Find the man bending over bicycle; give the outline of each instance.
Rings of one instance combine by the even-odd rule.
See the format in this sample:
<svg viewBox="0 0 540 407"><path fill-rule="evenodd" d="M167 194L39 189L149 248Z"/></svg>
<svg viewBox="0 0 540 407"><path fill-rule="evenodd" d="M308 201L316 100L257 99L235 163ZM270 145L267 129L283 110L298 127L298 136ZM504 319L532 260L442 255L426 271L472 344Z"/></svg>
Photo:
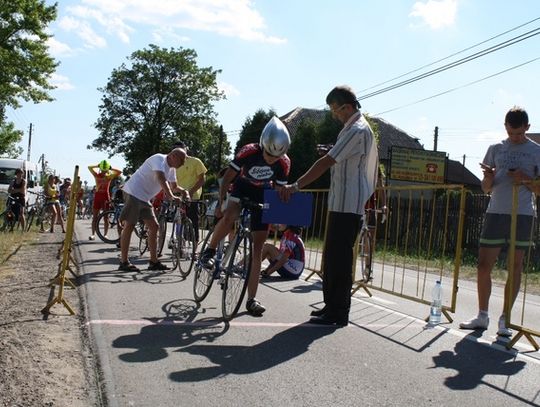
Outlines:
<svg viewBox="0 0 540 407"><path fill-rule="evenodd" d="M264 200L264 189L275 187L277 189L286 184L290 168L290 160L286 153L290 144L290 136L285 126L277 117L273 117L266 125L262 132L259 144L255 143L245 145L240 150L229 166L223 177L223 181L220 186L219 203L216 208L216 217L221 217L221 204L226 199L228 186L234 179L233 188L228 200L227 206L222 217L217 224L208 247L201 255L201 263L207 268L212 268L214 264L214 258L218 244L229 233L241 211L240 200L245 197L262 204ZM251 212L251 228L253 239L253 246L252 261L248 283L248 299L246 305L247 311L254 316L260 316L266 311L265 307L255 298L260 276L263 244L267 238L269 225L262 223L262 208Z"/></svg>

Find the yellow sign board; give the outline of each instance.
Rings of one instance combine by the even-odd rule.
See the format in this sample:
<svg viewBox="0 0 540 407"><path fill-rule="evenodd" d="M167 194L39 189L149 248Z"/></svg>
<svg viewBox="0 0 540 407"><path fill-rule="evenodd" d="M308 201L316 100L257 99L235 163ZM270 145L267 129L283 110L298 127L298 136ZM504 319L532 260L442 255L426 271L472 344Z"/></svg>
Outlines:
<svg viewBox="0 0 540 407"><path fill-rule="evenodd" d="M442 184L445 183L446 167L446 152L432 151L393 146L391 149L390 178L396 180L401 180L413 182L438 183Z"/></svg>

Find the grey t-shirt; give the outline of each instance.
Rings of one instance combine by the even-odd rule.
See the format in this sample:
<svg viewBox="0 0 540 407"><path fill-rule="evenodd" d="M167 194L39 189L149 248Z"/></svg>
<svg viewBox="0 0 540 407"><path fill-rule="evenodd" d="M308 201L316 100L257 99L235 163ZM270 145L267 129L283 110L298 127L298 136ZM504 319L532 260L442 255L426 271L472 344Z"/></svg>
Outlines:
<svg viewBox="0 0 540 407"><path fill-rule="evenodd" d="M511 214L513 189L512 191L513 180L508 174L509 169L519 169L532 178L537 177L540 171L540 145L528 139L525 143L519 144L515 144L506 139L500 143L491 145L488 149L483 162L495 169L495 174L493 184L491 198L487 210L488 213L506 214ZM536 210L534 199L534 194L524 186L519 187L518 202L518 214L523 215L535 215Z"/></svg>

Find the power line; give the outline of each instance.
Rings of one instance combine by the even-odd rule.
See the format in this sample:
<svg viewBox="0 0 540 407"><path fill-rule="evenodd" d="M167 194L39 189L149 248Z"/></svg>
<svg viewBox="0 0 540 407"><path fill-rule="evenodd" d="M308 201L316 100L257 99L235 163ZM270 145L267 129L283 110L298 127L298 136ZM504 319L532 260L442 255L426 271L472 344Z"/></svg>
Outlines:
<svg viewBox="0 0 540 407"><path fill-rule="evenodd" d="M407 107L429 100L452 92L475 84L518 68L536 61L540 59L540 56L525 62L488 76L468 83L436 94L419 100L414 102L381 112L376 114L376 116L381 115L401 109Z"/></svg>
<svg viewBox="0 0 540 407"><path fill-rule="evenodd" d="M510 29L502 33L496 35L492 37L473 45L440 59L395 77L364 89L362 89L358 92L363 92L372 89L401 78L410 74L431 66L467 51L477 47L478 46L486 43L492 40L507 34L534 22L540 20L540 16L534 19Z"/></svg>
<svg viewBox="0 0 540 407"><path fill-rule="evenodd" d="M447 70L471 61L478 58L525 40L532 37L540 34L540 28L535 29L516 37L510 39L483 50L443 66L406 80L360 97L358 97L358 100L363 100L398 88L425 78Z"/></svg>

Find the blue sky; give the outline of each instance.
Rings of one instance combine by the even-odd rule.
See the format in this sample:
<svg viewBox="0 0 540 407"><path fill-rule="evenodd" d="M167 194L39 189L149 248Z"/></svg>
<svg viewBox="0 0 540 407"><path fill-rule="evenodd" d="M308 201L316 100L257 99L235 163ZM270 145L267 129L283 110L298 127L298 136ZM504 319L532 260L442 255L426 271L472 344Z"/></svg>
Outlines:
<svg viewBox="0 0 540 407"><path fill-rule="evenodd" d="M92 124L97 120L101 95L96 88L105 86L112 70L120 66L133 51L155 44L164 47L192 48L198 53L198 65L222 70L217 81L228 97L215 105L218 118L233 145L246 118L260 108L273 108L280 116L297 107L323 108L326 94L336 84L349 84L359 96L438 67L540 27L540 19L500 37L423 70L377 87L371 87L438 60L540 17L540 2L536 0L423 0L419 1L389 0L295 0L287 1L210 0L59 0L59 17L49 28L54 37L49 41L50 51L60 63L52 81L58 88L52 92L55 102L23 105L22 109L8 111L8 118L26 133L21 145L27 150L29 123L34 125L31 158L35 162L42 153L61 176L73 176L74 165L80 165L83 180L93 180L86 167L106 157L103 153L85 148L98 135ZM466 166L478 176L481 172L478 165L489 145L506 137L503 126L504 113L514 105L524 106L529 114L532 132L540 132L540 59L470 86L462 86L540 57L540 34L447 71L362 101L362 111L382 118L419 139L426 149L433 149L433 129L439 127L438 150L447 152L451 159L462 160L464 154ZM124 162L120 156L110 158L113 165L121 168ZM455 88L459 89L438 97L430 97ZM430 100L406 106L426 98Z"/></svg>

